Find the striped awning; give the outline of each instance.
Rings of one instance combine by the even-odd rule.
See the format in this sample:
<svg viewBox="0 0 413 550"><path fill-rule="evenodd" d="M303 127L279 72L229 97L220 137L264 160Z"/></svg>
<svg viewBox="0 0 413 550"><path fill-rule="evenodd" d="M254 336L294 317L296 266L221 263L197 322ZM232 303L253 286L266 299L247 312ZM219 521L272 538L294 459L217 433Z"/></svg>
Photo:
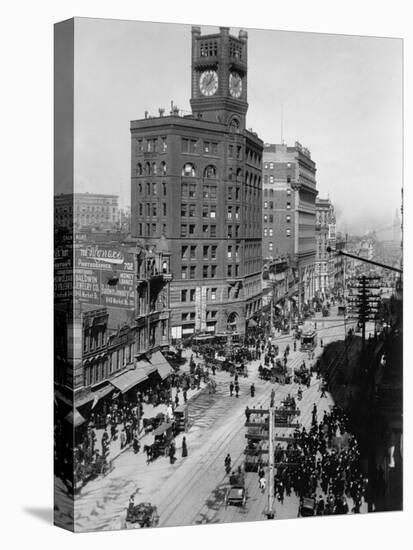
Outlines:
<svg viewBox="0 0 413 550"><path fill-rule="evenodd" d="M171 366L161 352L157 351L152 356L150 360L151 364L155 367L159 374L162 379L164 379L174 371Z"/></svg>
<svg viewBox="0 0 413 550"><path fill-rule="evenodd" d="M110 381L112 385L123 393L128 391L138 384L146 380L147 378L147 373L142 369L138 366L134 369L132 369L123 373Z"/></svg>

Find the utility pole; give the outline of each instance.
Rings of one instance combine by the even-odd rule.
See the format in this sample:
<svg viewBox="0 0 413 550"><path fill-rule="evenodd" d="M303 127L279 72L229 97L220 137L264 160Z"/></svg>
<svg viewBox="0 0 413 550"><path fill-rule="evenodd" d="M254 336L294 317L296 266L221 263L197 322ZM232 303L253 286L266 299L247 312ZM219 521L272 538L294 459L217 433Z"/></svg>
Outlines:
<svg viewBox="0 0 413 550"><path fill-rule="evenodd" d="M274 426L274 407L270 407L269 412L269 465L268 474L269 478L268 483L268 506L267 519L274 519L275 514L274 507L274 442L273 438Z"/></svg>
<svg viewBox="0 0 413 550"><path fill-rule="evenodd" d="M366 322L370 320L375 320L375 317L379 309L380 297L372 291L380 288L380 286L373 283L381 278L377 277L368 277L364 275L358 278L358 283L355 287L358 291L353 300L352 303L357 311L358 315L358 320L361 325L362 333L362 346L364 351L366 331Z"/></svg>

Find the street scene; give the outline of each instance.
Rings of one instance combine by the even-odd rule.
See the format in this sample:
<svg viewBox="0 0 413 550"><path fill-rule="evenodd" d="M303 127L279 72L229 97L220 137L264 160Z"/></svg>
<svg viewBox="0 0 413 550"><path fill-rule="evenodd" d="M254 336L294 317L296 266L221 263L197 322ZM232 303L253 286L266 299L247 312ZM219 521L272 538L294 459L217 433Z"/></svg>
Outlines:
<svg viewBox="0 0 413 550"><path fill-rule="evenodd" d="M285 39L274 32L274 42L254 31L192 27L170 25L165 35L171 42L171 51L162 52L166 71L171 70L169 59L178 59L181 46L188 55L182 69L191 111L180 109L174 101L153 115L125 91L124 106L114 109L122 121L121 134L109 131L101 137L124 160L100 171L84 150L79 153L79 176L72 188L55 182L55 375L55 525L78 532L274 520L402 510L403 451L402 392L403 279L401 183L378 190L374 209L356 180L339 180L327 188L328 162L297 140L285 141L283 102L275 106L282 136L259 134L246 124L262 69L255 56L262 46ZM79 39L79 81L96 54L90 44L104 44L105 32L140 45L136 32L158 24L133 22L126 28L121 21L74 19L58 25L75 25ZM100 101L116 86L109 69L107 84L91 95L78 86L79 112L96 132L100 122ZM324 54L333 65L347 55L372 55L367 44L353 45L351 37L339 37L343 42ZM107 66L122 66L103 54L94 63L88 86L106 78ZM299 122L293 128L312 140L311 122ZM142 72L157 83L154 68L142 62ZM384 92L392 103L397 73ZM129 183L116 187L112 180L121 180L125 169ZM352 67L347 85L360 74ZM137 96L143 101L149 92Z"/></svg>

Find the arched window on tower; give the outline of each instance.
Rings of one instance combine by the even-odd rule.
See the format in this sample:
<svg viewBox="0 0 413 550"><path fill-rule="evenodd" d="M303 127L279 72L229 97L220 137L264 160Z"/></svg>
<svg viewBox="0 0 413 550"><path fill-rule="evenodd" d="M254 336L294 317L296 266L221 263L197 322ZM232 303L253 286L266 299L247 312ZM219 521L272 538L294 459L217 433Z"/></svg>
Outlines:
<svg viewBox="0 0 413 550"><path fill-rule="evenodd" d="M151 166L149 162L148 161L145 165L145 175L151 175Z"/></svg>
<svg viewBox="0 0 413 550"><path fill-rule="evenodd" d="M157 174L157 166L155 162L153 163L152 164L152 174L155 175Z"/></svg>
<svg viewBox="0 0 413 550"><path fill-rule="evenodd" d="M230 132L236 133L239 132L240 124L239 120L236 118L232 118L231 122L230 123Z"/></svg>
<svg viewBox="0 0 413 550"><path fill-rule="evenodd" d="M213 179L214 179L217 177L216 168L214 165L207 165L204 171L204 178Z"/></svg>
<svg viewBox="0 0 413 550"><path fill-rule="evenodd" d="M240 167L237 171L236 176L236 181L238 182L242 182L242 170Z"/></svg>
<svg viewBox="0 0 413 550"><path fill-rule="evenodd" d="M161 174L162 175L166 175L166 171L167 167L166 166L166 162L162 161L160 166Z"/></svg>
<svg viewBox="0 0 413 550"><path fill-rule="evenodd" d="M139 162L136 166L136 175L141 176L143 174L143 170L141 162L140 164Z"/></svg>
<svg viewBox="0 0 413 550"><path fill-rule="evenodd" d="M183 167L182 172L182 176L189 177L196 177L196 171L195 166L191 163L186 163Z"/></svg>

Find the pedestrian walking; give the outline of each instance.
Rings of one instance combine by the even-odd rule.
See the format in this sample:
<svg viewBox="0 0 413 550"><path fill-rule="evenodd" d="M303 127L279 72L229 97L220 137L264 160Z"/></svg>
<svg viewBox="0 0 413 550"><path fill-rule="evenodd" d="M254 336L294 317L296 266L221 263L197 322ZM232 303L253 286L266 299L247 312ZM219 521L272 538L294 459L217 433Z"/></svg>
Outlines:
<svg viewBox="0 0 413 550"><path fill-rule="evenodd" d="M239 385L237 381L235 384L235 390L236 398L240 397L239 396Z"/></svg>
<svg viewBox="0 0 413 550"><path fill-rule="evenodd" d="M234 386L233 382L231 380L229 388L230 390L230 396L233 396Z"/></svg>
<svg viewBox="0 0 413 550"><path fill-rule="evenodd" d="M259 487L261 491L262 495L265 491L266 487L266 480L264 476L259 478Z"/></svg>
<svg viewBox="0 0 413 550"><path fill-rule="evenodd" d="M123 449L125 447L126 443L126 433L124 427L121 431L120 436L120 448Z"/></svg>
<svg viewBox="0 0 413 550"><path fill-rule="evenodd" d="M186 440L186 438L184 435L182 442L182 456L183 458L188 456L188 452Z"/></svg>
<svg viewBox="0 0 413 550"><path fill-rule="evenodd" d="M275 397L275 393L274 389L271 390L270 399L270 407L274 407Z"/></svg>
<svg viewBox="0 0 413 550"><path fill-rule="evenodd" d="M248 405L245 409L246 424L247 423L249 423L251 413L249 407L248 409Z"/></svg>
<svg viewBox="0 0 413 550"><path fill-rule="evenodd" d="M296 341L294 341L293 345L294 353L296 350L297 346Z"/></svg>
<svg viewBox="0 0 413 550"><path fill-rule="evenodd" d="M169 448L169 454L170 464L174 464L175 460L176 447L175 446L174 442L172 441Z"/></svg>
<svg viewBox="0 0 413 550"><path fill-rule="evenodd" d="M255 396L255 387L253 382L250 387L250 394L252 398Z"/></svg>

